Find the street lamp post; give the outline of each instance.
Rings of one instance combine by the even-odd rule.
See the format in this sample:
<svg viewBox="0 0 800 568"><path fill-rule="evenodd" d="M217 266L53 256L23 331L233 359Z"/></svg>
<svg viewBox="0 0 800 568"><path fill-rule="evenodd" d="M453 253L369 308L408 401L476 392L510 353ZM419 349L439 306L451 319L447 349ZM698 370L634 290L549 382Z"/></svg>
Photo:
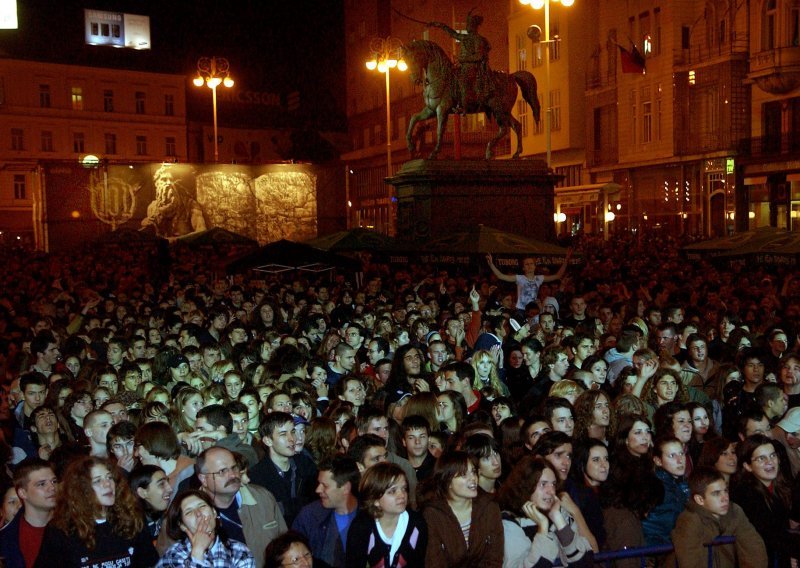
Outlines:
<svg viewBox="0 0 800 568"><path fill-rule="evenodd" d="M390 76L392 68L401 71L407 70L407 65L401 57L402 42L398 39L391 37L385 38L374 38L370 44L371 59L366 62L367 70L376 70L385 75L386 109L386 136L387 158L387 169L388 175L392 175L391 136L391 113Z"/></svg>
<svg viewBox="0 0 800 568"><path fill-rule="evenodd" d="M545 93L545 103L546 107L545 122L546 146L546 161L548 169L551 167L551 128L552 114L550 86L550 65L551 43L561 40L557 35L555 39L550 38L550 2L559 3L566 7L572 6L575 0L519 0L522 5L528 5L537 10L544 8L545 31L544 29L544 43L546 47L545 66L545 76L546 80ZM540 42L541 29L534 25L529 28L528 33L529 37L535 42Z"/></svg>
<svg viewBox="0 0 800 568"><path fill-rule="evenodd" d="M217 110L217 88L221 83L225 88L230 88L234 85L234 81L230 76L230 67L227 58L213 57L202 57L198 60L197 67L198 76L193 80L194 85L201 88L204 84L212 90L214 153L214 161L219 162L218 137Z"/></svg>

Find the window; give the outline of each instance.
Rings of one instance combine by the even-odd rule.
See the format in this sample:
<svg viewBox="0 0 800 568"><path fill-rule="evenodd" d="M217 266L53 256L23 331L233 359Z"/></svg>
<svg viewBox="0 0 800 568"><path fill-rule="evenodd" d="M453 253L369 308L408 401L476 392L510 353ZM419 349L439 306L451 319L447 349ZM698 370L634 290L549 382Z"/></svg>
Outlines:
<svg viewBox="0 0 800 568"><path fill-rule="evenodd" d="M71 94L72 110L83 110L84 106L83 101L83 92L82 87L71 87Z"/></svg>
<svg viewBox="0 0 800 568"><path fill-rule="evenodd" d="M652 36L652 41L653 55L661 55L661 13L660 8L654 8L653 12L654 20L654 30Z"/></svg>
<svg viewBox="0 0 800 568"><path fill-rule="evenodd" d="M103 90L103 98L104 112L114 112L114 94L113 90Z"/></svg>
<svg viewBox="0 0 800 568"><path fill-rule="evenodd" d="M517 59L517 70L525 70L526 68L527 51L526 47L527 43L526 40L526 36L520 35L516 35Z"/></svg>
<svg viewBox="0 0 800 568"><path fill-rule="evenodd" d="M523 137L528 136L528 106L526 101L522 100L517 100L517 107L518 119L521 124L521 132Z"/></svg>
<svg viewBox="0 0 800 568"><path fill-rule="evenodd" d="M105 137L105 154L117 154L116 138L116 134L112 133L106 133L104 139Z"/></svg>
<svg viewBox="0 0 800 568"><path fill-rule="evenodd" d="M650 57L652 54L652 39L650 27L650 16L649 12L644 12L639 15L639 25L641 36L642 55L646 58Z"/></svg>
<svg viewBox="0 0 800 568"><path fill-rule="evenodd" d="M53 135L52 131L41 131L41 151L46 152L50 152L54 151L53 140Z"/></svg>
<svg viewBox="0 0 800 568"><path fill-rule="evenodd" d="M658 83L656 89L656 115L655 134L655 138L660 141L662 138L662 84Z"/></svg>
<svg viewBox="0 0 800 568"><path fill-rule="evenodd" d="M776 48L775 36L776 34L777 0L767 0L764 4L762 19L762 50L770 50Z"/></svg>
<svg viewBox="0 0 800 568"><path fill-rule="evenodd" d="M561 129L560 98L560 89L550 91L551 126L551 131L558 131Z"/></svg>
<svg viewBox="0 0 800 568"><path fill-rule="evenodd" d="M85 153L85 136L83 132L74 132L73 135L73 151L76 153Z"/></svg>
<svg viewBox="0 0 800 568"><path fill-rule="evenodd" d="M559 30L559 25L558 21L551 21L550 32L550 37L553 41L550 45L550 61L556 61L560 59L560 46L561 44Z"/></svg>
<svg viewBox="0 0 800 568"><path fill-rule="evenodd" d="M136 136L136 155L141 155L139 156L147 155L147 136Z"/></svg>
<svg viewBox="0 0 800 568"><path fill-rule="evenodd" d="M176 137L165 137L165 155L169 157L177 157L176 142Z"/></svg>
<svg viewBox="0 0 800 568"><path fill-rule="evenodd" d="M39 84L39 102L41 108L51 108L51 92L50 85L46 84Z"/></svg>
<svg viewBox="0 0 800 568"><path fill-rule="evenodd" d="M145 104L146 98L145 93L141 91L137 91L135 94L135 110L136 114L145 114Z"/></svg>
<svg viewBox="0 0 800 568"><path fill-rule="evenodd" d="M20 151L24 150L24 130L20 128L11 128L11 149L16 151Z"/></svg>
<svg viewBox="0 0 800 568"><path fill-rule="evenodd" d="M15 174L13 178L13 182L14 200L22 200L26 199L26 175Z"/></svg>
<svg viewBox="0 0 800 568"><path fill-rule="evenodd" d="M642 107L642 140L644 143L648 143L652 141L652 103L650 100L643 102Z"/></svg>
<svg viewBox="0 0 800 568"><path fill-rule="evenodd" d="M543 115L538 122L534 121L533 124L533 135L540 135L544 133L545 122L545 118ZM537 95L539 100L540 108L544 108L543 103L543 94Z"/></svg>
<svg viewBox="0 0 800 568"><path fill-rule="evenodd" d="M174 116L174 95L170 94L165 94L165 116Z"/></svg>

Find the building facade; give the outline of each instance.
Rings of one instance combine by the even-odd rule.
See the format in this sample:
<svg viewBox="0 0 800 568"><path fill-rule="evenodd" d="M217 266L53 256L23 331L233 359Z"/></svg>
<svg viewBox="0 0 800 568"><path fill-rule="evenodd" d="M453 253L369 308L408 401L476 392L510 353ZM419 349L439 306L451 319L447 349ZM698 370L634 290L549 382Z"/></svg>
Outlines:
<svg viewBox="0 0 800 568"><path fill-rule="evenodd" d="M135 163L187 161L187 141L184 76L5 59L0 59L0 201L0 229L6 236L34 244L39 225L45 216L42 187L45 182L42 164L58 162L74 164L93 156L108 163Z"/></svg>

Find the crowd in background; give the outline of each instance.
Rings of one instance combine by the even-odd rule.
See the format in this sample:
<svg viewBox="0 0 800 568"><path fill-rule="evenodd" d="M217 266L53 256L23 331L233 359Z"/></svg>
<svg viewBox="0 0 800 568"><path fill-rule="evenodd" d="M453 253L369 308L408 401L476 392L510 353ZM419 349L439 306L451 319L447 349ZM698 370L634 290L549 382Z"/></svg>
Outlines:
<svg viewBox="0 0 800 568"><path fill-rule="evenodd" d="M0 251L0 342L2 454L0 555L7 566L186 566L510 566L590 566L595 552L672 543L680 566L705 566L705 543L720 535L735 535L735 543L714 547L715 566L790 566L800 553L800 417L800 279L793 268L685 259L676 240L657 234L623 236L607 242L591 237L577 238L563 267L542 267L525 258L517 274L496 267L491 255L469 267L389 266L365 256L360 275L304 272L225 274L202 253L176 248L169 254L141 249L87 249L68 256L38 255L16 250Z"/></svg>

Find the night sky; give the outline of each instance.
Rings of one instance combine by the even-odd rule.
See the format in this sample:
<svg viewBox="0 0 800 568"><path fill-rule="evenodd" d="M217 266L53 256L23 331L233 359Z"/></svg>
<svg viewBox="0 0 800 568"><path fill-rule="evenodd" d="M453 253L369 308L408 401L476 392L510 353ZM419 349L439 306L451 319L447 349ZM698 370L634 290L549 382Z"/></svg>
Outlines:
<svg viewBox="0 0 800 568"><path fill-rule="evenodd" d="M315 114L330 115L331 122L343 124L344 104L344 55L343 0L322 1L304 0L100 0L90 1L18 0L20 31L0 30L0 56L68 63L188 74L194 74L197 58L203 55L228 57L238 88L284 94L298 90L303 101L314 101ZM84 45L83 8L149 15L153 50L143 51Z"/></svg>

